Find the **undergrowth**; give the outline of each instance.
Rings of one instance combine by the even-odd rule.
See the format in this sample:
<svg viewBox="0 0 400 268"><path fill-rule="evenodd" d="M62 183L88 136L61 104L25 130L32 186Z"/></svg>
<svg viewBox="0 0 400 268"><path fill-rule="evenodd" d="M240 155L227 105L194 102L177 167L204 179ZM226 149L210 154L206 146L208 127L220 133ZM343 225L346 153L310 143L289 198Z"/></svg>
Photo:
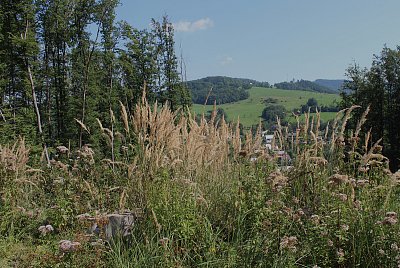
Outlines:
<svg viewBox="0 0 400 268"><path fill-rule="evenodd" d="M131 114L121 105L121 119L116 119L110 110L111 125L106 127L99 122L99 131L108 147L107 157L100 157L88 144L76 150L61 145L50 169L32 160L32 154L22 138L0 148L0 267L398 267L400 263L399 235L400 231L397 214L400 210L399 197L399 173L392 174L388 169L387 160L382 156L379 141L371 141L369 135L359 137L364 118L354 131L346 129L347 120L356 106L340 112L331 127L320 131L318 112L314 118L307 114L305 123L298 122L296 136L278 124L272 148L286 151L292 155L292 165L279 166L275 153L265 150L261 138L261 128L254 136L251 132L241 137L238 123L230 125L222 119L216 123L215 112L210 121L181 113L172 113L167 107L149 106L144 98ZM102 232L87 232L91 227L81 217L92 217L100 228L106 224L103 220L109 212L137 211L138 216L128 238L116 238L107 242ZM63 240L73 241L75 246L68 249L63 248Z"/></svg>

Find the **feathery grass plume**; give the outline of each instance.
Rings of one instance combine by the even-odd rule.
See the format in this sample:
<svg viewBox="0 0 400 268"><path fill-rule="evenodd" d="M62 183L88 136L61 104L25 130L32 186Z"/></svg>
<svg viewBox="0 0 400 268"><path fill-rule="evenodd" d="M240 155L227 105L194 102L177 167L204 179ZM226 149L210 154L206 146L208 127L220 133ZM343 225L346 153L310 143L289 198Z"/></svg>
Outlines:
<svg viewBox="0 0 400 268"><path fill-rule="evenodd" d="M348 120L350 119L351 113L354 109L362 107L358 105L353 105L349 108L348 108L344 117L341 128L340 135L338 136L343 137Z"/></svg>
<svg viewBox="0 0 400 268"><path fill-rule="evenodd" d="M318 109L317 107L316 109L316 119L315 130L314 132L317 137L319 137L319 134L321 122L321 114L319 110Z"/></svg>
<svg viewBox="0 0 400 268"><path fill-rule="evenodd" d="M382 140L382 138L381 138L369 149L368 153L364 154L362 158L361 163L362 166L366 166L372 159L378 159L378 161L386 160L387 158L382 155L383 154L373 153L377 150L376 149L380 147L379 143L380 144Z"/></svg>
<svg viewBox="0 0 400 268"><path fill-rule="evenodd" d="M26 147L24 138L19 138L10 148L10 145L0 146L0 167L6 170L6 171L10 171L15 172L17 176L22 173L27 169L27 164L29 160L29 154L30 150Z"/></svg>
<svg viewBox="0 0 400 268"><path fill-rule="evenodd" d="M331 146L330 151L333 152L335 147L336 141L336 133L338 129L338 123L339 119L342 115L347 109L348 108L344 109L343 109L336 113L338 114L336 114L331 130L332 128L332 131L330 141Z"/></svg>
<svg viewBox="0 0 400 268"><path fill-rule="evenodd" d="M303 132L304 140L307 140L308 135L308 131L310 122L310 108L309 106L308 112L305 113L305 123L303 127Z"/></svg>
<svg viewBox="0 0 400 268"><path fill-rule="evenodd" d="M354 135L354 138L358 138L360 132L362 127L365 123L367 120L367 116L370 110L370 105L368 105L367 109L364 111L359 121L358 121Z"/></svg>
<svg viewBox="0 0 400 268"><path fill-rule="evenodd" d="M124 127L126 134L129 134L129 118L126 107L125 106L121 101L119 101L120 105L121 113L121 117L123 121Z"/></svg>
<svg viewBox="0 0 400 268"><path fill-rule="evenodd" d="M292 112L292 114L295 118L297 124L297 128L300 128L300 124L299 115L295 114L297 113Z"/></svg>
<svg viewBox="0 0 400 268"><path fill-rule="evenodd" d="M157 229L157 232L160 233L162 229L161 223L160 225L157 219L157 217L153 209L151 209L152 215L154 222L155 225Z"/></svg>
<svg viewBox="0 0 400 268"><path fill-rule="evenodd" d="M98 123L101 131L103 132L104 130L104 128L101 122L97 117L96 120Z"/></svg>
<svg viewBox="0 0 400 268"><path fill-rule="evenodd" d="M126 204L126 198L127 196L126 189L123 189L123 190L120 197L119 202L119 208L121 211L125 208Z"/></svg>
<svg viewBox="0 0 400 268"><path fill-rule="evenodd" d="M313 114L311 117L311 122L309 130L309 132L313 132L314 130L314 123L315 117Z"/></svg>
<svg viewBox="0 0 400 268"><path fill-rule="evenodd" d="M213 89L213 87L211 87L207 95L203 106L205 110L205 108L206 106L211 93ZM204 114L204 111L203 112Z"/></svg>
<svg viewBox="0 0 400 268"><path fill-rule="evenodd" d="M368 132L365 135L364 144L363 149L364 147L364 153L367 153L368 151L368 147L369 147L368 145L370 141L371 137L372 128L370 128Z"/></svg>
<svg viewBox="0 0 400 268"><path fill-rule="evenodd" d="M328 138L329 128L330 121L328 121L325 129L324 140L326 142Z"/></svg>
<svg viewBox="0 0 400 268"><path fill-rule="evenodd" d="M90 134L90 132L88 128L87 128L85 124L78 119L74 118L74 119L81 127L83 129L89 134Z"/></svg>
<svg viewBox="0 0 400 268"><path fill-rule="evenodd" d="M111 106L109 110L110 114L111 123L115 123L115 118L113 110L112 111Z"/></svg>
<svg viewBox="0 0 400 268"><path fill-rule="evenodd" d="M238 116L236 124L235 129L234 135L232 140L233 142L233 146L235 158L238 155L241 150L241 145L240 128L240 121L239 116Z"/></svg>
<svg viewBox="0 0 400 268"><path fill-rule="evenodd" d="M284 144L284 138L282 132L282 128L281 124L280 119L279 117L276 117L277 125L278 126L277 129L277 134L279 142L279 147L282 151L283 150Z"/></svg>

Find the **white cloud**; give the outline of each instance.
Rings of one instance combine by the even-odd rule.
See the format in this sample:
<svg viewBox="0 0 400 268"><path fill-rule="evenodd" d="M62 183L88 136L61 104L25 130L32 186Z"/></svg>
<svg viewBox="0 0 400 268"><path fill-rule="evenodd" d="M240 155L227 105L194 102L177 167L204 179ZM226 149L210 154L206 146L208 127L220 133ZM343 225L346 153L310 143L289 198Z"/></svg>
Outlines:
<svg viewBox="0 0 400 268"><path fill-rule="evenodd" d="M214 23L213 22L210 18L203 18L193 22L187 21L180 21L176 23L173 23L173 28L174 26L175 31L180 32L194 32L200 30L205 30L209 28L213 27Z"/></svg>
<svg viewBox="0 0 400 268"><path fill-rule="evenodd" d="M220 62L220 64L224 66L232 64L234 60L233 59L233 58L229 56L225 56Z"/></svg>

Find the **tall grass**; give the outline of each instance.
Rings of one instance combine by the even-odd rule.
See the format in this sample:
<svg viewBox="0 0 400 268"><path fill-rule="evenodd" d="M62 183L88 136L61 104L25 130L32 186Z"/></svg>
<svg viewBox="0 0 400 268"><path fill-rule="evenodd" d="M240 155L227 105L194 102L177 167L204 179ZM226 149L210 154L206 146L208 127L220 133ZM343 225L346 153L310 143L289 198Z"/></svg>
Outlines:
<svg viewBox="0 0 400 268"><path fill-rule="evenodd" d="M277 159L275 153L264 150L261 138L261 126L255 135L249 132L241 136L238 122L230 125L222 119L217 121L215 111L209 120L196 118L186 111L172 112L167 106L149 105L144 95L141 102L131 112L121 103L120 119L110 110L110 126L103 126L100 118L98 130L109 148L108 156L99 160L99 153L88 145L76 150L60 150L50 168L38 166L30 167L29 151L22 138L13 144L0 146L0 253L1 265L15 267L290 267L397 267L400 256L398 241L400 232L397 216L399 209L399 174L392 174L387 168L387 159L382 156L379 141L370 141L370 134L360 138L360 130L366 118L367 110L354 131L347 130L347 121L356 107L341 111L333 123L320 130L320 116L307 113L304 122L298 121L295 135L278 123L273 147L287 152L293 157L291 165ZM105 242L103 227L107 222L106 213L132 211L140 215L133 226L132 237ZM80 243L74 250L64 251L59 245L60 240L69 240ZM51 225L55 230L44 234L38 226ZM96 222L98 232L88 232Z"/></svg>

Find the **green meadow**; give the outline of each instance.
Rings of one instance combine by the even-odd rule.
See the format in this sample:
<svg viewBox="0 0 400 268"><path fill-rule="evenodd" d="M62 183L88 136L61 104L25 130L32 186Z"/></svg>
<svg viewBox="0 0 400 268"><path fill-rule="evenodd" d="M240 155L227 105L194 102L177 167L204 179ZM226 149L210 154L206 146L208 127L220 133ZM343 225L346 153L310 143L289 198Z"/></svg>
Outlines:
<svg viewBox="0 0 400 268"><path fill-rule="evenodd" d="M251 125L258 124L262 112L266 105L267 104L263 101L268 98L277 99L277 104L282 104L289 112L296 108L300 108L300 106L306 103L309 98L315 98L319 105L329 105L335 102L340 102L340 96L335 94L331 94L311 92L307 91L287 90L272 88L253 87L249 91L250 95L248 99L228 104L217 105L217 108L222 108L228 116L228 120L235 120L239 117L241 123L246 127L250 127ZM193 112L200 114L209 111L213 109L213 105L205 105L193 104ZM336 113L328 112L324 113L321 113L321 119L325 121L333 119Z"/></svg>

